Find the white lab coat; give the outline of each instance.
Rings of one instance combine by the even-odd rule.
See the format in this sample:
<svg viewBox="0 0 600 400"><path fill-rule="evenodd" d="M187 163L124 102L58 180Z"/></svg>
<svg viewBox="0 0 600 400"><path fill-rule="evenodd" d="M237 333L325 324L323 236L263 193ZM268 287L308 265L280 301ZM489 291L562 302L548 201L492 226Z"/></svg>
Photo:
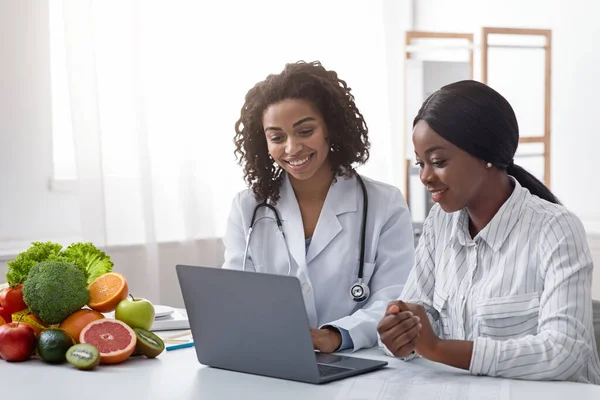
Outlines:
<svg viewBox="0 0 600 400"><path fill-rule="evenodd" d="M360 185L355 177L348 179L339 177L329 190L309 247L306 253L303 225L299 206L286 173L276 206L281 219L291 255L292 266L291 275L299 277L309 322L312 327L330 325L347 330L354 344L353 350L374 346L377 342L377 324L384 315L386 305L399 297L414 262L414 241L410 214L406 202L399 188L363 177L368 195L368 208L363 279L369 284L371 295L367 302L359 303L353 301L350 294L351 285L356 284L359 265L363 199ZM288 253L274 221L270 219L263 219L256 223L251 238L245 270L279 274L288 274ZM257 203L251 190L247 189L237 194L233 201L224 240L225 248L225 260L223 268L242 269L246 238L253 212ZM266 215L274 218L272 211L262 206L257 213L256 218Z"/></svg>

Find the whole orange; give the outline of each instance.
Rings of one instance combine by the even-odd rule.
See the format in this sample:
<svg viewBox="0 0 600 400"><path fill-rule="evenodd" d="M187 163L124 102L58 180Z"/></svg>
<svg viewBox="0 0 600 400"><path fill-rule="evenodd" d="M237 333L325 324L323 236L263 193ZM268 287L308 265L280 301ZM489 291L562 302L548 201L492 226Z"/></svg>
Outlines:
<svg viewBox="0 0 600 400"><path fill-rule="evenodd" d="M89 309L84 308L75 312L68 317L62 322L60 323L59 328L64 330L68 334L79 344L79 336L84 327L86 327L90 322L104 318L104 315L99 312Z"/></svg>
<svg viewBox="0 0 600 400"><path fill-rule="evenodd" d="M37 337L42 331L48 327L48 325L41 321L39 318L32 314L26 314L21 320L21 322L30 326L34 331Z"/></svg>

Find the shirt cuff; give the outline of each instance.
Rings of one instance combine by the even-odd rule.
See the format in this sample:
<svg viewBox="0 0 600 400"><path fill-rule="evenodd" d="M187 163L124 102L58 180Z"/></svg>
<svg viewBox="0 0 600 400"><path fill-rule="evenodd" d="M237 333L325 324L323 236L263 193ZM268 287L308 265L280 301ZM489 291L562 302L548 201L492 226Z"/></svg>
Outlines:
<svg viewBox="0 0 600 400"><path fill-rule="evenodd" d="M346 329L338 328L337 328L341 334L342 340L340 347L339 346L338 351L343 350L354 347L353 341L349 333Z"/></svg>
<svg viewBox="0 0 600 400"><path fill-rule="evenodd" d="M497 371L498 355L497 355L499 343L493 339L480 337L473 342L473 351L471 359L471 363L469 369L471 374L476 375L496 376Z"/></svg>
<svg viewBox="0 0 600 400"><path fill-rule="evenodd" d="M396 358L403 361L409 361L415 358L419 357L419 355L415 352L414 351L406 357L396 357L383 343L380 338L379 334L377 334L378 342L378 346L383 353L388 356Z"/></svg>
<svg viewBox="0 0 600 400"><path fill-rule="evenodd" d="M323 329L327 329L336 330L340 333L341 337L341 342L340 346L334 351L339 351L354 347L354 344L352 339L348 330L339 327L334 325L325 325L320 328Z"/></svg>

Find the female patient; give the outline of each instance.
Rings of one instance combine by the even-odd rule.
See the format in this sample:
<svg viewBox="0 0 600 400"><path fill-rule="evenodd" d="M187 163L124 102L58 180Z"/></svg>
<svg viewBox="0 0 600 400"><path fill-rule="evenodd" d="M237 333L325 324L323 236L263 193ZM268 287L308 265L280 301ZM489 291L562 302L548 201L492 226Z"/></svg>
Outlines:
<svg viewBox="0 0 600 400"><path fill-rule="evenodd" d="M353 167L367 161L369 154L368 129L347 84L333 71L327 70L319 63L299 62L287 65L282 73L271 75L254 86L247 94L236 129L237 152L250 188L238 194L233 201L224 242L226 247L224 268L245 269L249 271L296 276L300 281L315 348L323 352L371 347L377 343L377 324L384 314L388 302L398 297L414 263L414 243L410 215L404 199L398 188L357 175ZM276 216L280 218L285 238L280 234ZM253 220L252 235L247 236Z"/></svg>
<svg viewBox="0 0 600 400"><path fill-rule="evenodd" d="M425 222L423 234L416 252L416 264L398 301L389 304L386 316L378 324L379 339L387 352L399 357L413 356L413 352L430 360L469 370L472 374L536 380L569 380L600 384L600 365L592 326L591 287L593 266L583 226L577 217L567 210L543 184L513 162L519 139L517 120L509 103L498 93L486 85L473 81L462 81L445 86L427 99L414 120L413 140L421 178L436 203Z"/></svg>

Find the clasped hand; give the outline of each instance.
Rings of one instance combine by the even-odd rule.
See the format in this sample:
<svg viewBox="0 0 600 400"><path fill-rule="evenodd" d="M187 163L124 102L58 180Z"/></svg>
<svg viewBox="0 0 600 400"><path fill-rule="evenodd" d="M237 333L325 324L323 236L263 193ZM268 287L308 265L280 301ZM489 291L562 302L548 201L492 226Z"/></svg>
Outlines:
<svg viewBox="0 0 600 400"><path fill-rule="evenodd" d="M421 305L405 303L401 301L391 301L388 306L385 315L379 323L377 328L382 342L393 355L397 357L408 357L413 351L429 359L435 352L439 339L435 334L427 316L425 309Z"/></svg>

